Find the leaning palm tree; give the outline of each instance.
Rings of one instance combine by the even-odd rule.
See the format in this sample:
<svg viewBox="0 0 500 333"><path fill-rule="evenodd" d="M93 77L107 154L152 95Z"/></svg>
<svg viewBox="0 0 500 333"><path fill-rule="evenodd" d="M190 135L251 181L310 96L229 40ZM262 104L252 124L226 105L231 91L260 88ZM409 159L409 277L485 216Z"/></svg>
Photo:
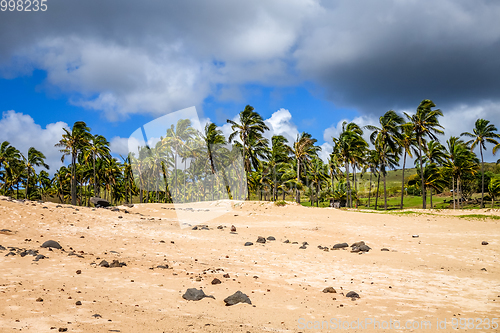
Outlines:
<svg viewBox="0 0 500 333"><path fill-rule="evenodd" d="M380 127L370 125L364 126L373 132L370 136L370 140L375 147L379 147L381 166L381 171L383 176L384 190L384 209L387 210L387 197L386 174L387 157L386 152L390 151L397 154L399 150L398 140L401 139L400 128L404 121L402 117L398 115L395 111L389 110L384 115L379 118Z"/></svg>
<svg viewBox="0 0 500 333"><path fill-rule="evenodd" d="M424 173L422 160L423 156L422 151L424 148L424 140L426 136L433 140L437 140L436 134L444 134L443 127L439 123L438 117L443 115L440 109L431 110L436 106L431 100L423 100L418 106L415 114L411 115L404 113L411 124L412 129L415 133L418 149L418 156L420 168L422 199L423 199L422 206L424 210L426 207L426 195L424 179Z"/></svg>
<svg viewBox="0 0 500 333"><path fill-rule="evenodd" d="M248 178L252 168L252 163L251 159L253 147L252 143L263 143L263 133L269 129L262 118L259 113L255 112L253 107L247 105L244 110L240 112L238 121L227 120L227 123L231 124L231 128L233 131L228 138L228 142L231 143L237 135L243 148L243 159L245 172L246 172ZM250 187L248 187L248 199L250 199Z"/></svg>
<svg viewBox="0 0 500 333"><path fill-rule="evenodd" d="M54 146L61 147L60 152L64 153L63 154L61 160L63 162L66 155L71 155L71 204L76 206L77 200L77 189L76 166L77 159L79 154L82 150L87 144L89 139L90 133L89 134L90 128L89 129L84 121L78 121L74 123L71 131L63 127L64 132L66 132L62 135L62 139Z"/></svg>
<svg viewBox="0 0 500 333"><path fill-rule="evenodd" d="M297 135L297 138L293 145L292 150L294 156L297 162L297 183L301 183L301 177L300 168L301 164L305 165L310 161L313 156L316 156L318 151L322 148L314 144L318 141L312 137L310 133L303 132L299 135ZM297 186L296 195L296 202L300 204L300 192Z"/></svg>
<svg viewBox="0 0 500 333"><path fill-rule="evenodd" d="M31 172L36 176L36 172L34 167L42 167L48 170L49 166L45 162L45 158L46 158L44 154L33 147L30 147L28 151L27 157L21 155L23 159L27 174L25 190L25 199L28 199L29 186L30 178Z"/></svg>
<svg viewBox="0 0 500 333"><path fill-rule="evenodd" d="M480 149L481 161L482 187L481 185L481 208L484 208L484 167L483 150L486 150L485 142L491 143L497 145L499 144L496 138L500 138L499 134L496 134L497 128L487 120L483 119L477 119L475 123L475 128L473 129L473 133L467 132L462 133L461 136L471 137L473 139L466 143L471 144L471 151L478 145ZM496 145L493 152L496 152Z"/></svg>

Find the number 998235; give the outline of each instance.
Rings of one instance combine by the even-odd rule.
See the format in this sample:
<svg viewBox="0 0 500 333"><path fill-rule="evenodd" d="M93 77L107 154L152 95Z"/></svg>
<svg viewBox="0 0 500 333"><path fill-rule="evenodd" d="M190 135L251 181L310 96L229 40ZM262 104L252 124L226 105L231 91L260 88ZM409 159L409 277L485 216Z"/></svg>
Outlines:
<svg viewBox="0 0 500 333"><path fill-rule="evenodd" d="M32 11L46 11L48 8L47 4L47 0L0 0L0 11L23 11L27 12Z"/></svg>

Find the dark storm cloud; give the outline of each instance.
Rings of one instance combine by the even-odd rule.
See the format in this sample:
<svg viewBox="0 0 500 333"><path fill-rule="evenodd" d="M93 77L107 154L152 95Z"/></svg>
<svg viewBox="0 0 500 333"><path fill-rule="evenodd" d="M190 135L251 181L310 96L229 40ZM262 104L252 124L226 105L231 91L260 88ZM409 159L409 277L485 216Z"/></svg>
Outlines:
<svg viewBox="0 0 500 333"><path fill-rule="evenodd" d="M491 104L499 101L500 79L500 3L496 1L424 0L290 1L140 1L48 0L48 11L33 13L0 12L0 74L15 76L38 67L48 72L48 84L84 96L72 102L87 107L105 111L108 116L138 112L160 113L166 110L201 104L208 95L217 94L223 98L238 96L237 88L247 83L261 83L265 85L294 85L307 80L316 83L337 106L358 108L361 112L378 114L390 108L414 109L423 98L433 99L439 107L454 108L470 105L478 108L483 103L490 103L484 110L493 110Z"/></svg>

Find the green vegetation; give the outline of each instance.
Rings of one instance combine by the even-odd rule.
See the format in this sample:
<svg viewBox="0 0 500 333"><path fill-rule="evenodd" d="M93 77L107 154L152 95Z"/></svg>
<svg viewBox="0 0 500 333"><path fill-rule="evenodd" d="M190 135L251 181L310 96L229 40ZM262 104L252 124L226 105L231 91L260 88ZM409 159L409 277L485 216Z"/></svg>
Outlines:
<svg viewBox="0 0 500 333"><path fill-rule="evenodd" d="M279 134L269 140L265 134L269 129L260 114L248 104L235 120L227 120L233 131L227 139L215 124L209 122L201 133L192 127L190 120L182 119L169 127L153 147L145 146L119 160L111 156L108 139L92 132L83 121L78 121L70 129L66 129L57 145L64 161L69 156L68 165L62 166L50 178L44 154L32 147L26 152L20 152L7 141L0 144L0 194L21 198L50 200L77 205L89 205L91 196L103 197L114 204L138 202L182 202L212 200L223 198L275 201L279 206L289 199L306 206L329 207L332 200L341 207L388 211L406 208L480 208L486 206L499 207L500 187L500 165L483 162L483 151L491 145L495 154L499 148L497 128L487 120L477 119L474 130L461 134L472 139L467 142L458 137L451 137L444 141L439 141L444 129L438 122L443 113L429 100L423 100L412 114L402 116L390 109L379 118L378 124L361 127L353 122L344 122L338 136L332 138L333 149L325 163L319 156L321 149L311 134L303 132L292 143ZM407 166L407 157L415 159L415 166ZM368 143L364 138L367 134L370 138Z"/></svg>

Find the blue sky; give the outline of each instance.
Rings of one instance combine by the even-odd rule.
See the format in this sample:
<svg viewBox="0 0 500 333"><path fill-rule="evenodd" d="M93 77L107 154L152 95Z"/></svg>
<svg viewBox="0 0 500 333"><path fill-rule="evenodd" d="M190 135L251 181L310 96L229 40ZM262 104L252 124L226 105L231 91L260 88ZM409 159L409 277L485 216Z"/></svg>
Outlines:
<svg viewBox="0 0 500 333"><path fill-rule="evenodd" d="M282 134L291 140L301 131L311 132L323 149L323 157L331 151L330 138L337 134L341 120L355 121L361 125L376 123L380 115L391 109L412 112L422 99L432 99L445 115L441 122L446 128L444 139L471 130L476 119L485 117L500 127L500 27L497 22L500 15L500 4L492 1L438 0L407 1L385 0L374 2L369 0L351 1L289 0L240 2L224 0L173 2L152 0L142 3L125 0L117 8L112 1L75 1L51 0L43 13L0 12L0 141L7 140L24 152L32 145L43 151L53 169L60 166L60 153L53 146L62 133L62 129L78 120L86 121L93 133L107 136L115 153L126 154L126 140L139 126L167 113L195 106L202 122L213 121L227 134L230 130L224 120L233 118L249 103L261 114L272 130L267 135ZM485 156L485 160L496 160L489 149Z"/></svg>

